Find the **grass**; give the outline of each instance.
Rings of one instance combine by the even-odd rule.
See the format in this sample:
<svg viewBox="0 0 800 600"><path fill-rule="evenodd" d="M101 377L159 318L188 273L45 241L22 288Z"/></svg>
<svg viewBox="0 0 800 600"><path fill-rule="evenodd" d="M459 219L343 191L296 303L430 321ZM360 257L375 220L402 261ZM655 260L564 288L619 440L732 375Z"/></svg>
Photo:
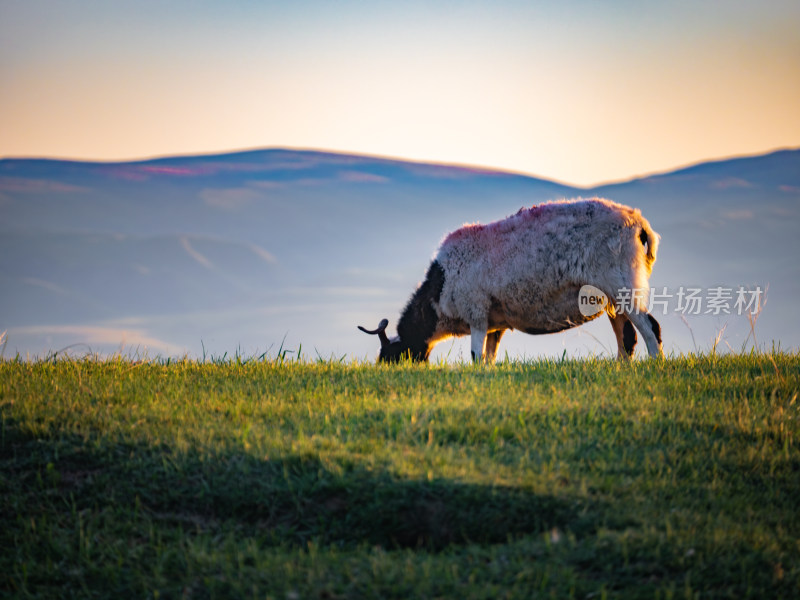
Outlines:
<svg viewBox="0 0 800 600"><path fill-rule="evenodd" d="M0 596L27 598L450 598L795 598L800 592L800 354L693 356L623 364L610 360L507 362L494 367L406 364L395 366L278 360L179 362L74 359L0 362Z"/></svg>

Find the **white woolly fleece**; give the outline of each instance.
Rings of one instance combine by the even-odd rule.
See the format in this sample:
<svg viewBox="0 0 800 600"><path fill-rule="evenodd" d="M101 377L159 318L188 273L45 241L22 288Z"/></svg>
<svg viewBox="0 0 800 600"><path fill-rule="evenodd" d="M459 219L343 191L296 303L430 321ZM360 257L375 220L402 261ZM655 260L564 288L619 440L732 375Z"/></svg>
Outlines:
<svg viewBox="0 0 800 600"><path fill-rule="evenodd" d="M582 285L589 284L601 289L613 303L617 302L620 289L640 289L635 306L646 312L648 280L656 256L659 237L638 210L600 198L550 202L523 209L508 218L488 224L468 224L446 236L435 257L445 271L445 283L436 310L440 318L464 321L473 330L489 331L510 328L536 333L554 331L581 324L595 317L585 317L579 312L578 293Z"/></svg>

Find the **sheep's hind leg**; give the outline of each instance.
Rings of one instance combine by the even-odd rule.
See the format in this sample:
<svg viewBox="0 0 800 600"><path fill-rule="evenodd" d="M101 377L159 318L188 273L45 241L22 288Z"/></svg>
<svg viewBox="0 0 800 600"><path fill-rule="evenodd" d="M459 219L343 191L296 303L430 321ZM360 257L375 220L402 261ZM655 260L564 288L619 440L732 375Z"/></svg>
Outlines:
<svg viewBox="0 0 800 600"><path fill-rule="evenodd" d="M628 317L625 314L619 313L613 317L609 316L610 321L617 340L618 350L618 359L625 361L630 359L633 355L637 340L636 332L633 325Z"/></svg>
<svg viewBox="0 0 800 600"><path fill-rule="evenodd" d="M649 355L653 358L663 356L660 325L656 319L646 311L634 311L625 314L628 317L644 339L646 344Z"/></svg>

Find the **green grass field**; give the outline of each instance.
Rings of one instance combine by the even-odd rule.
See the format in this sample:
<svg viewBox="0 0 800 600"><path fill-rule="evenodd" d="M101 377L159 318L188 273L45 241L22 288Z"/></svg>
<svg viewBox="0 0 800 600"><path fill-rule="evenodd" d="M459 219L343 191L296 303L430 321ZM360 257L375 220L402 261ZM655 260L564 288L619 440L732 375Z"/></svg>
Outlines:
<svg viewBox="0 0 800 600"><path fill-rule="evenodd" d="M610 360L509 362L492 368L467 365L383 366L329 362L68 360L0 362L0 596L48 598L488 598L800 598L800 354L773 353L732 356L693 356L623 364Z"/></svg>

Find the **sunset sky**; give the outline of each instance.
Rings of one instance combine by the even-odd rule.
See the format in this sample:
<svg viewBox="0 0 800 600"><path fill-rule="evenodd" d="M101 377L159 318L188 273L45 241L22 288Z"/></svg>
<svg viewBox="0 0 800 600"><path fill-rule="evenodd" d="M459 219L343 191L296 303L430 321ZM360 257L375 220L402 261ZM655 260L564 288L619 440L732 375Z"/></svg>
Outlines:
<svg viewBox="0 0 800 600"><path fill-rule="evenodd" d="M452 2L307 1L283 2L174 0L168 1L46 1L0 0L0 158L27 156L111 160L268 147L313 148L506 169L582 185L627 178L703 160L800 145L800 2L793 0L643 2L639 0Z"/></svg>

